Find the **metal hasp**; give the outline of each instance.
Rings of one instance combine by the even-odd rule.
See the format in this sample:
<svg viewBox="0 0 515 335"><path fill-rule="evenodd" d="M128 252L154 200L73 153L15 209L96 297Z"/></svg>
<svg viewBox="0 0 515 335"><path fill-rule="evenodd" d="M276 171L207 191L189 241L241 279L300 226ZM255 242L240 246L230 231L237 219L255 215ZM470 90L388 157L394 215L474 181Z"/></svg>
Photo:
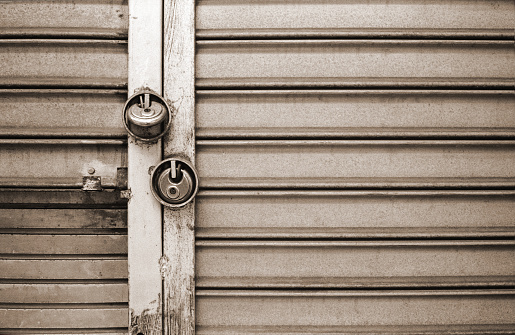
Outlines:
<svg viewBox="0 0 515 335"><path fill-rule="evenodd" d="M154 92L153 91L139 91L128 99L124 106L123 115L124 126L129 133L136 138L143 141L155 141L164 135L170 127L171 123L171 111L164 98Z"/></svg>
<svg viewBox="0 0 515 335"><path fill-rule="evenodd" d="M169 158L159 163L154 169L151 175L152 192L158 201L164 205L170 207L181 207L192 201L198 190L198 179L197 172L191 164L182 160L174 158Z"/></svg>

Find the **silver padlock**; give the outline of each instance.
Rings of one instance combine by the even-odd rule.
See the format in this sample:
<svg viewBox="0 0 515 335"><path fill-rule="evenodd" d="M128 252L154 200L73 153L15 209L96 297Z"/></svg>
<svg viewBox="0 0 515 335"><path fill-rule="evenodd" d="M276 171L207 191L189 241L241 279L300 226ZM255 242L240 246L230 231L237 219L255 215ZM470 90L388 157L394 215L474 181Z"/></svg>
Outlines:
<svg viewBox="0 0 515 335"><path fill-rule="evenodd" d="M166 206L173 207L181 207L192 201L198 190L198 180L197 173L193 166L184 160L173 158L169 158L159 163L152 172L151 178L152 192L159 202Z"/></svg>
<svg viewBox="0 0 515 335"><path fill-rule="evenodd" d="M148 91L140 91L128 99L124 106L123 115L124 126L131 135L142 141L154 141L163 136L169 128L171 124L171 112L169 107L163 98L154 92Z"/></svg>

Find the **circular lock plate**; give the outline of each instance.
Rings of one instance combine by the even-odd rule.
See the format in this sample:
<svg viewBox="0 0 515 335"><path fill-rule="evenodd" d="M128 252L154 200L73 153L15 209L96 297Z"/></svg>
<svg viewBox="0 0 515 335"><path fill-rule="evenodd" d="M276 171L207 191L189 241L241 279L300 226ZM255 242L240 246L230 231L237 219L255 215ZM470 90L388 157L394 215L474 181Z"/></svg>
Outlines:
<svg viewBox="0 0 515 335"><path fill-rule="evenodd" d="M198 176L196 171L191 164L181 159L169 158L159 163L152 172L151 177L151 186L154 197L162 204L166 206L176 208L181 207L192 201L198 191Z"/></svg>
<svg viewBox="0 0 515 335"><path fill-rule="evenodd" d="M129 98L124 105L123 114L123 124L128 133L140 140L145 141L155 141L164 135L170 127L171 123L171 110L163 97L151 91L144 90L138 92Z"/></svg>

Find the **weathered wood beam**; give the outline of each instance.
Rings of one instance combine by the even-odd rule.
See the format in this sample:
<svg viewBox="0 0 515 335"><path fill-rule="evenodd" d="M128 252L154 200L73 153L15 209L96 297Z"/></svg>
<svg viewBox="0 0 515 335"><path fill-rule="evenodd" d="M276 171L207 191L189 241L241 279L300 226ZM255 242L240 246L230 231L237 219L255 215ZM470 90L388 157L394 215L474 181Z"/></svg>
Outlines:
<svg viewBox="0 0 515 335"><path fill-rule="evenodd" d="M194 66L195 42L194 1L190 0L165 1L164 12L164 96L174 108L174 116L170 135L164 139L164 153L165 157L178 156L194 164L195 143L194 126L195 122L194 117ZM163 250L166 269L164 273L164 302L163 307L164 319L164 334L195 334L195 314L194 253L195 244L194 229L194 203L190 203L183 208L178 210L164 208Z"/></svg>

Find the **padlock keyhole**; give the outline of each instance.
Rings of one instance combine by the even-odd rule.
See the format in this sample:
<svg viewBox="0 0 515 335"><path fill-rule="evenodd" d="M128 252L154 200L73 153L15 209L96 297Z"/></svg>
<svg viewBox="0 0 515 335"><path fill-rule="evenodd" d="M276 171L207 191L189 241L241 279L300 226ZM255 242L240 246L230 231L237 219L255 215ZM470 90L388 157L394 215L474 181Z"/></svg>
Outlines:
<svg viewBox="0 0 515 335"><path fill-rule="evenodd" d="M192 200L198 190L198 178L195 169L189 164L181 160L173 159L168 159L161 162L152 172L151 178L152 186L152 191L157 200L163 204L172 207L181 207L183 206Z"/></svg>

